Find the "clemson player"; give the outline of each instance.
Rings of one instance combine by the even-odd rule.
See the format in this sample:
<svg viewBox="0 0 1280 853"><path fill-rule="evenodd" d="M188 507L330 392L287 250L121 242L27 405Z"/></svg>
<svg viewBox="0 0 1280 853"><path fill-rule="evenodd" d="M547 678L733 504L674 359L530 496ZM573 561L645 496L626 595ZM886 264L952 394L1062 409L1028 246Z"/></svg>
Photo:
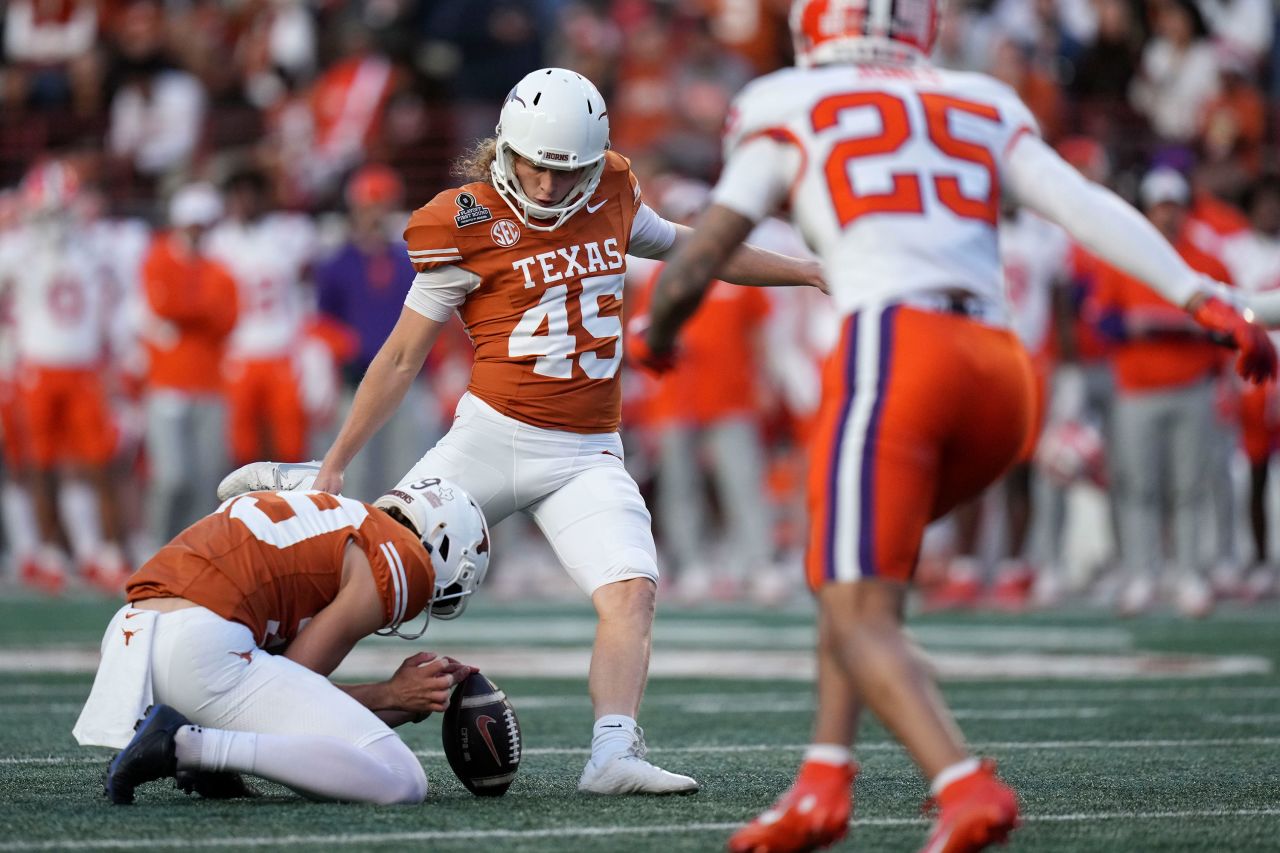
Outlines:
<svg viewBox="0 0 1280 853"><path fill-rule="evenodd" d="M926 59L936 34L937 8L933 0L797 0L791 18L799 66L756 80L739 95L726 135L727 162L709 208L691 239L666 268L653 297L644 361L663 367L681 323L693 312L716 269L761 217L788 200L793 218L826 264L836 308L846 317L843 338L827 364L823 408L810 452L808 578L819 599L818 710L814 738L793 788L728 842L733 851L803 851L829 846L847 832L855 767L849 747L865 704L903 744L929 780L940 808L926 851L974 851L1006 837L1018 824L1018 799L987 763L971 757L921 658L902 631L902 614L926 523L979 493L1018 460L1032 424L1032 374L1028 356L1008 326L1009 308L1001 283L996 231L1002 191L1061 226L1085 246L1148 283L1241 348L1238 370L1254 381L1274 377L1277 357L1265 333L1220 299L1139 214L1076 172L1039 139L1031 114L1012 91L987 76L936 70Z"/></svg>
<svg viewBox="0 0 1280 853"><path fill-rule="evenodd" d="M238 318L230 340L225 369L228 418L232 459L239 465L268 454L289 462L306 458L307 422L296 360L302 338L304 308L301 281L314 251L315 235L311 222L305 216L265 212L267 180L259 171L247 170L232 175L225 188L227 217L208 231L203 248L208 256L229 268L238 286ZM270 436L268 445L261 444L264 433Z"/></svg>
<svg viewBox="0 0 1280 853"><path fill-rule="evenodd" d="M102 642L102 660L91 693L72 733L81 744L124 748L110 763L105 792L115 804L132 803L137 785L177 774L179 787L213 797L245 795L241 771L279 782L311 798L374 803L420 803L428 783L419 761L390 728L445 708L450 687L470 670L450 659L420 651L405 660L390 680L374 684L336 685L327 679L359 639L375 632L415 639L423 633L400 633L424 609L441 619L457 616L488 569L488 531L483 515L465 490L447 481L432 479L402 486L371 505L321 492L253 493L235 497L173 539L129 579L126 604L110 622Z"/></svg>
<svg viewBox="0 0 1280 853"><path fill-rule="evenodd" d="M119 437L107 400L104 373L108 355L107 326L110 311L107 283L71 211L81 186L76 170L66 161L51 160L32 167L21 185L25 222L8 251L9 261L0 273L12 289L18 367L16 375L23 433L30 456L29 474L40 544L21 569L24 580L56 593L66 582L66 559L60 544L68 537L59 520L58 493L73 473L86 480L95 493L103 541L86 541L76 550L82 579L117 596L128 573L122 545L123 526L112 463Z"/></svg>
<svg viewBox="0 0 1280 853"><path fill-rule="evenodd" d="M547 67L519 80L502 106L496 138L481 142L464 164L473 182L440 194L413 214L404 233L417 274L398 322L370 365L343 426L316 473L270 465L250 466L226 478L220 496L254 482L308 482L325 491L340 491L345 467L397 407L445 324L458 313L474 344L475 360L470 383L450 430L410 471L402 482L442 475L466 487L493 523L521 510L540 527L573 580L591 597L599 618L588 684L596 716L590 757L579 781L579 790L597 794L692 792L699 786L691 777L666 772L646 761L644 739L635 719L647 677L657 569L649 512L625 467L619 433L622 287L628 253L660 259L679 243L687 229L664 220L645 205L627 159L609 150L609 119L604 101L590 81L571 71ZM822 284L818 265L747 247L719 271L730 282L764 285Z"/></svg>

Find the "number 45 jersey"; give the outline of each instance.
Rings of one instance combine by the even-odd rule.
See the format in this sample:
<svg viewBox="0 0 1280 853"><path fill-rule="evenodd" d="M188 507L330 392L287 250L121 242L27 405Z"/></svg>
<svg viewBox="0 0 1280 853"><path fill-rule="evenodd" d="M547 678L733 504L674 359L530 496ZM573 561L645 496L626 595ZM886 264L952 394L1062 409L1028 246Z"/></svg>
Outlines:
<svg viewBox="0 0 1280 853"><path fill-rule="evenodd" d="M435 575L422 544L414 534L383 511L361 502L322 492L302 492L252 492L229 499L218 510L189 527L159 551L128 580L126 598L130 602L163 597L183 597L251 630L259 647L271 649L291 642L314 615L334 600L341 584L347 542L353 542L368 558L383 605L386 626L395 626L418 615L431 599Z"/></svg>
<svg viewBox="0 0 1280 853"><path fill-rule="evenodd" d="M726 128L726 167L713 199L757 222L773 207L789 206L792 219L823 260L834 299L843 314L919 292L960 289L1004 305L997 242L1002 160L1020 134L1037 132L1033 116L1010 89L986 75L942 71L923 63L914 66L842 65L786 69L754 81L737 97Z"/></svg>
<svg viewBox="0 0 1280 853"><path fill-rule="evenodd" d="M443 323L456 309L473 341L476 356L468 391L504 415L540 428L586 433L616 432L620 418L619 368L622 358L622 295L627 251L647 256L670 247L675 230L642 203L639 187L625 157L609 151L599 186L587 204L552 232L528 228L516 218L496 190L488 183L473 183L442 193L413 213L405 232L409 255L418 273L406 299L407 307Z"/></svg>

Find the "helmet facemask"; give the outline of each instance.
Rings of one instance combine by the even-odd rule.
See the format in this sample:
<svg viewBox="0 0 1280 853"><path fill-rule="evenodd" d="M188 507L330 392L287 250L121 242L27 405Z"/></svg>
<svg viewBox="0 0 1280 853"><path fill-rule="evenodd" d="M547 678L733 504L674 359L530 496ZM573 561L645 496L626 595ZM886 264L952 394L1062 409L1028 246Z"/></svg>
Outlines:
<svg viewBox="0 0 1280 853"><path fill-rule="evenodd" d="M515 158L522 155L503 139L499 130L496 155L491 166L491 178L495 188L524 225L532 230L553 231L589 202L603 175L604 161L603 157L594 163L582 168L582 175L560 202L553 206L542 206L530 199L524 191L515 173ZM536 162L531 158L525 157L532 165Z"/></svg>

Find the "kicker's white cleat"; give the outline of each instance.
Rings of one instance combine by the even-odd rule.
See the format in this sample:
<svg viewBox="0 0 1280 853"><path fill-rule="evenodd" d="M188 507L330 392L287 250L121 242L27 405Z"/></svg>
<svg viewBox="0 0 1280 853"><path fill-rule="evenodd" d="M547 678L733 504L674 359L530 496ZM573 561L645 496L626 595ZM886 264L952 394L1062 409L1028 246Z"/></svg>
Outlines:
<svg viewBox="0 0 1280 853"><path fill-rule="evenodd" d="M600 795L656 794L687 794L697 792L700 788L699 782L690 777L665 771L644 759L647 751L641 730L637 726L635 742L625 751L608 756L598 763L594 757L588 760L581 777L578 787L579 792Z"/></svg>
<svg viewBox="0 0 1280 853"><path fill-rule="evenodd" d="M220 502L251 491L294 491L308 489L313 484L321 464L320 460L303 463L280 463L261 461L244 465L227 475L220 483L217 489L217 497Z"/></svg>

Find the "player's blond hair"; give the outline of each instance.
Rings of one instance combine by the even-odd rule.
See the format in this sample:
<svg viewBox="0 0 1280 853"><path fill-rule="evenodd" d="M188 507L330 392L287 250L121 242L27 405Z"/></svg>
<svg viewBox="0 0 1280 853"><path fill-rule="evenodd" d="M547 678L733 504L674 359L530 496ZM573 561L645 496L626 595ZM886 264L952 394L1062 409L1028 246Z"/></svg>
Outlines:
<svg viewBox="0 0 1280 853"><path fill-rule="evenodd" d="M460 156L453 164L453 173L469 182L491 182L491 167L497 156L497 137L490 137L477 142Z"/></svg>

